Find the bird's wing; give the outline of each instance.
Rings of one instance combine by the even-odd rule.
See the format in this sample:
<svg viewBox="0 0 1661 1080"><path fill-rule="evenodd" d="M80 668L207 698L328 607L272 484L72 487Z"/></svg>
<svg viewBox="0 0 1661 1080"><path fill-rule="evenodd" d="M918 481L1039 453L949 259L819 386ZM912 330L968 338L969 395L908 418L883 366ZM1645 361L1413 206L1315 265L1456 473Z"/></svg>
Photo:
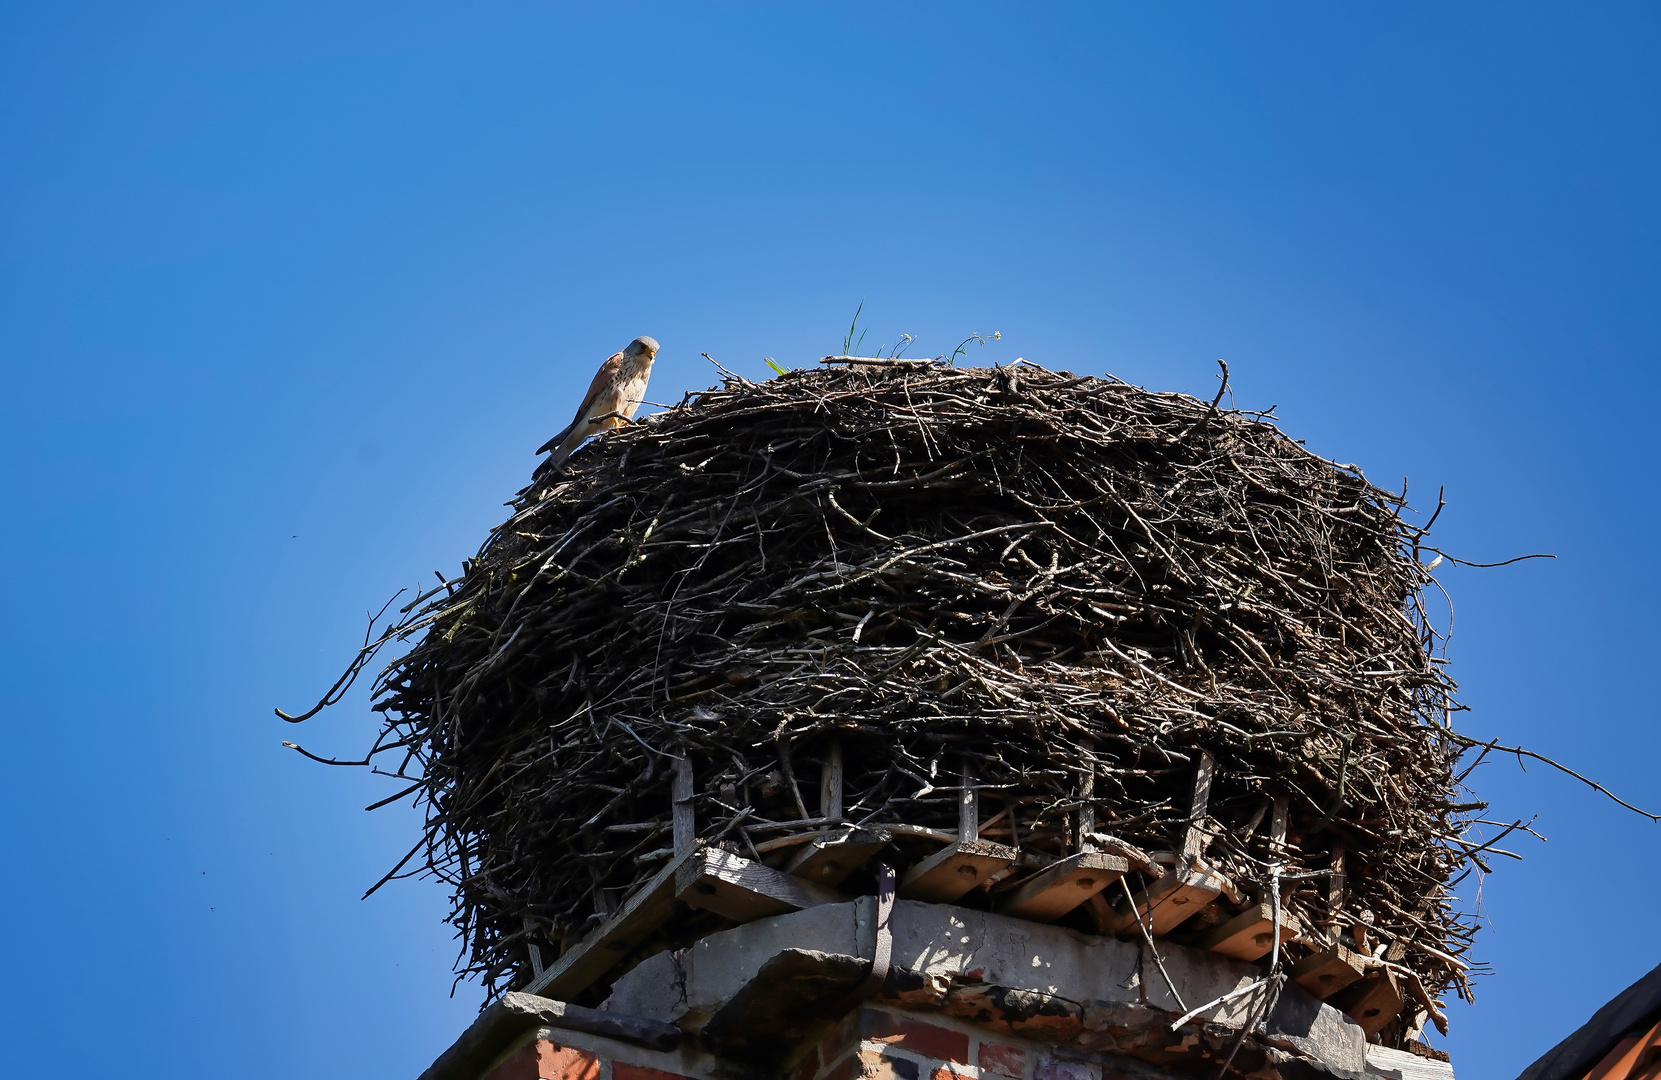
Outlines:
<svg viewBox="0 0 1661 1080"><path fill-rule="evenodd" d="M596 400L606 387L614 378L622 366L624 356L623 352L618 352L609 357L599 368L571 424L554 436L549 441L536 451L538 454L547 452L560 444L567 434L578 424L582 422L594 405Z"/></svg>

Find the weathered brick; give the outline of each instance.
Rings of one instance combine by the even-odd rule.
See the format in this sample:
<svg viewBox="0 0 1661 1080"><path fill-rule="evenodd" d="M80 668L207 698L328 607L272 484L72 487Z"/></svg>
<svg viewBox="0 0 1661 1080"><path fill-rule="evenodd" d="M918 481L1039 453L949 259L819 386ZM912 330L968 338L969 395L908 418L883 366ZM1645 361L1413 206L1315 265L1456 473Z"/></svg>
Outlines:
<svg viewBox="0 0 1661 1080"><path fill-rule="evenodd" d="M790 1070L790 1080L814 1080L820 1068L820 1059L816 1048L809 1050L795 1066Z"/></svg>
<svg viewBox="0 0 1661 1080"><path fill-rule="evenodd" d="M930 1080L977 1080L976 1071L968 1066L949 1063L933 1070Z"/></svg>
<svg viewBox="0 0 1661 1080"><path fill-rule="evenodd" d="M579 1049L562 1046L548 1040L538 1039L536 1045L538 1052L538 1077L542 1080L598 1080L600 1073L600 1063L593 1054Z"/></svg>
<svg viewBox="0 0 1661 1080"><path fill-rule="evenodd" d="M908 1059L888 1054L878 1049L862 1047L855 1057L859 1064L858 1075L864 1080L919 1080L922 1071L917 1063Z"/></svg>
<svg viewBox="0 0 1661 1080"><path fill-rule="evenodd" d="M1027 1051L1019 1047L982 1039L978 1049L976 1063L983 1072L1017 1080L1025 1080L1029 1063Z"/></svg>
<svg viewBox="0 0 1661 1080"><path fill-rule="evenodd" d="M486 1076L484 1080L539 1080L539 1072L537 1058L538 1045L534 1042L525 1046L501 1063Z"/></svg>
<svg viewBox="0 0 1661 1080"><path fill-rule="evenodd" d="M849 1053L821 1072L819 1080L852 1080L860 1063L858 1055L853 1053Z"/></svg>
<svg viewBox="0 0 1661 1080"><path fill-rule="evenodd" d="M819 1041L818 1050L821 1067L828 1066L836 1062L857 1045L860 1014L863 1010L857 1010L847 1016Z"/></svg>
<svg viewBox="0 0 1661 1080"><path fill-rule="evenodd" d="M578 1049L566 1047L545 1039L537 1039L500 1064L487 1076L486 1080L599 1080L600 1066L594 1055Z"/></svg>
<svg viewBox="0 0 1661 1080"><path fill-rule="evenodd" d="M860 1033L869 1041L895 1046L917 1055L963 1064L969 1063L969 1038L967 1034L907 1016L873 1010L863 1010L860 1014Z"/></svg>
<svg viewBox="0 0 1661 1080"><path fill-rule="evenodd" d="M619 1061L614 1061L612 1067L613 1080L688 1080L680 1075L648 1067L635 1065Z"/></svg>
<svg viewBox="0 0 1661 1080"><path fill-rule="evenodd" d="M1061 1060L1047 1057L1038 1062L1034 1074L1036 1080L1099 1080L1100 1072L1098 1067L1085 1062Z"/></svg>

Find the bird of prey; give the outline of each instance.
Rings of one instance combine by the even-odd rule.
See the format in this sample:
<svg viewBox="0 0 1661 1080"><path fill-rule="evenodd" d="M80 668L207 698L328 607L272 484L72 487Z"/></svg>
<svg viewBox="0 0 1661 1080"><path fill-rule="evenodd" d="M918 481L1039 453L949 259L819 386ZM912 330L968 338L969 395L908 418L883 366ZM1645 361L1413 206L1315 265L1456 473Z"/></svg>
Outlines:
<svg viewBox="0 0 1661 1080"><path fill-rule="evenodd" d="M658 341L648 336L636 337L623 351L613 354L599 368L571 424L538 449L537 454L552 451L551 457L538 468L539 473L558 467L588 437L629 422L642 403L653 361L659 349Z"/></svg>

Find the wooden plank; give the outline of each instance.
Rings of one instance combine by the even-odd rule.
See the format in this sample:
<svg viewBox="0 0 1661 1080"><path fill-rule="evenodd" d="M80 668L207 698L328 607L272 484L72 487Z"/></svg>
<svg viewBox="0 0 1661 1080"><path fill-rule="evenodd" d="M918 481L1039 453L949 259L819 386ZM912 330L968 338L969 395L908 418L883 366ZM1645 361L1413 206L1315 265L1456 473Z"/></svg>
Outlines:
<svg viewBox="0 0 1661 1080"><path fill-rule="evenodd" d="M1240 914L1205 933L1193 942L1194 946L1246 961L1255 961L1271 952L1274 942L1272 906L1268 904L1256 904ZM1281 944L1299 939L1301 928L1294 916L1282 910Z"/></svg>
<svg viewBox="0 0 1661 1080"><path fill-rule="evenodd" d="M1082 852L1060 860L1030 876L1005 896L998 905L1000 913L1041 921L1052 921L1061 917L1123 876L1129 868L1128 862L1119 856L1095 852Z"/></svg>
<svg viewBox="0 0 1661 1080"><path fill-rule="evenodd" d="M961 772L961 790L959 800L959 822L958 839L972 841L978 839L979 821L978 791L974 786L974 777L966 765Z"/></svg>
<svg viewBox="0 0 1661 1080"><path fill-rule="evenodd" d="M1399 1014L1404 1003L1403 997L1395 976L1390 970L1381 968L1362 979L1353 983L1332 997L1329 1003L1355 1020L1370 1038Z"/></svg>
<svg viewBox="0 0 1661 1080"><path fill-rule="evenodd" d="M1201 853L1205 845L1206 836L1203 827L1208 811L1210 790L1216 763L1210 753L1202 750L1197 764L1187 828L1185 832L1182 853L1185 861L1191 864Z"/></svg>
<svg viewBox="0 0 1661 1080"><path fill-rule="evenodd" d="M834 887L889 843L892 836L885 829L846 829L836 834L819 837L801 847L785 868L786 873L828 887Z"/></svg>
<svg viewBox="0 0 1661 1080"><path fill-rule="evenodd" d="M675 911L675 880L677 872L695 855L694 850L677 855L624 903L621 909L557 959L527 985L524 992L567 1000L579 994L610 971L619 960L659 928Z"/></svg>
<svg viewBox="0 0 1661 1080"><path fill-rule="evenodd" d="M1370 1080L1376 1077L1380 1080L1454 1080L1454 1073L1450 1063L1417 1055L1407 1051L1390 1048L1368 1043L1366 1047L1367 1074ZM1585 1080L1604 1080L1595 1076L1588 1076Z"/></svg>
<svg viewBox="0 0 1661 1080"><path fill-rule="evenodd" d="M1013 863L1019 855L1014 849L987 841L973 840L959 840L912 867L902 878L898 891L900 898L940 903L948 903L959 898L997 872Z"/></svg>
<svg viewBox="0 0 1661 1080"><path fill-rule="evenodd" d="M826 759L822 767L820 793L820 812L822 817L828 821L840 820L844 815L843 800L844 784L842 750L840 742L834 741L828 746Z"/></svg>
<svg viewBox="0 0 1661 1080"><path fill-rule="evenodd" d="M720 849L705 847L678 868L675 880L675 897L691 907L711 911L741 923L764 917L848 899L833 891L801 880L786 873Z"/></svg>
<svg viewBox="0 0 1661 1080"><path fill-rule="evenodd" d="M1361 957L1342 946L1335 946L1330 949L1320 950L1294 963L1288 970L1289 978L1318 999L1324 1000L1362 978L1364 974Z"/></svg>
<svg viewBox="0 0 1661 1080"><path fill-rule="evenodd" d="M1124 936L1138 936L1141 932L1138 915L1153 937L1162 936L1196 914L1222 892L1221 876L1203 871L1178 867L1167 871L1164 876L1146 886L1145 895L1135 894L1135 908L1121 896L1114 907L1108 932Z"/></svg>
<svg viewBox="0 0 1661 1080"><path fill-rule="evenodd" d="M671 786L673 845L677 854L689 852L696 846L695 812L692 801L694 793L692 765L689 758L682 756L674 760Z"/></svg>

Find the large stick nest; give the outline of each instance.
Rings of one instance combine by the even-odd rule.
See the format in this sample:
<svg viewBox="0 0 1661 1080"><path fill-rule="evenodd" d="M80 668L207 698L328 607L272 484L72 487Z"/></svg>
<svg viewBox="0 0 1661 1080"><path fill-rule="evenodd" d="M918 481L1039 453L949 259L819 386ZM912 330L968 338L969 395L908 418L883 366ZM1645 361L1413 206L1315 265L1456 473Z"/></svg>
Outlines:
<svg viewBox="0 0 1661 1080"><path fill-rule="evenodd" d="M419 641L381 676L376 706L388 719L378 749L403 748L419 762L429 824L418 864L454 887L453 921L466 942L460 968L497 993L528 978L529 945L551 952L571 944L671 855L671 758L692 759L698 836L754 858L780 837L818 827L818 766L834 739L846 759L846 820L954 832L962 768L974 775L989 835L1043 858L1076 850L1080 808L1098 831L1149 850L1181 850L1199 751L1216 756L1203 859L1246 888L1267 882L1266 811L1277 794L1290 800L1286 904L1316 943L1361 935L1437 991L1459 987L1473 926L1454 910L1448 881L1466 862L1451 772L1459 747L1445 729L1453 692L1420 593L1430 582L1400 498L1289 440L1266 417L1105 379L1042 371L901 364L794 372L759 386L739 378L601 439L523 492L460 579L398 628ZM1336 844L1347 850L1343 908L1334 912L1328 872Z"/></svg>

